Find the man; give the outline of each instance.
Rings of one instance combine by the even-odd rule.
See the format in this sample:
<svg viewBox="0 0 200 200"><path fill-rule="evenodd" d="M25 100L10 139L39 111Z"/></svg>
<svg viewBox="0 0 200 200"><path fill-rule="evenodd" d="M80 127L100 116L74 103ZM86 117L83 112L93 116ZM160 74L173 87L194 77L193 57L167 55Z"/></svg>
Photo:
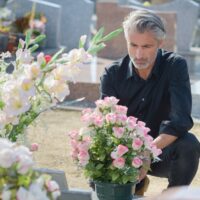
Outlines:
<svg viewBox="0 0 200 200"><path fill-rule="evenodd" d="M162 149L161 161L156 163L152 163L150 167L151 171L147 171L141 168L140 177L141 182L136 186L136 194L141 194L141 188L145 187L147 173L155 176L168 178L168 187L185 185L189 185L194 177L198 168L199 161L200 147L199 142L194 135L188 132L192 128L193 124L191 116L191 106L192 102L189 76L186 62L180 55L160 49L165 38L166 33L165 28L160 18L152 12L143 10L133 11L123 23L125 38L127 43L128 55L117 61L107 68L101 78L101 98L108 96L114 96L120 100L119 104L124 105L128 107L128 115L134 116L145 122L147 127L151 128L150 135L154 137L154 142L157 147Z"/></svg>

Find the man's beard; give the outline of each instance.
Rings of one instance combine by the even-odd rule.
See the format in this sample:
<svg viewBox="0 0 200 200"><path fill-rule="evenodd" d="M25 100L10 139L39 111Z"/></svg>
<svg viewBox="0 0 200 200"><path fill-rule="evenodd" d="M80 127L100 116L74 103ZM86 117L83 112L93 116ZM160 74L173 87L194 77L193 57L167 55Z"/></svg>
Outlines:
<svg viewBox="0 0 200 200"><path fill-rule="evenodd" d="M149 65L148 62L143 63L141 64L137 64L134 59L130 57L131 60L135 68L139 70L142 69L147 69Z"/></svg>

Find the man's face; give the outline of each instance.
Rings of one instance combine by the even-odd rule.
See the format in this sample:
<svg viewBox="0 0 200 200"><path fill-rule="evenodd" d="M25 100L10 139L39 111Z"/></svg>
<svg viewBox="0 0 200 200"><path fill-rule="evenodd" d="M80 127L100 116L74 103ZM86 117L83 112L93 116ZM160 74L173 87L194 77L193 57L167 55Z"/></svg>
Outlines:
<svg viewBox="0 0 200 200"><path fill-rule="evenodd" d="M129 55L134 65L138 70L151 68L154 64L156 57L158 48L160 48L162 41L157 40L155 37L154 33L150 32L138 33L140 32L133 32L128 34L126 39L127 41L127 46Z"/></svg>

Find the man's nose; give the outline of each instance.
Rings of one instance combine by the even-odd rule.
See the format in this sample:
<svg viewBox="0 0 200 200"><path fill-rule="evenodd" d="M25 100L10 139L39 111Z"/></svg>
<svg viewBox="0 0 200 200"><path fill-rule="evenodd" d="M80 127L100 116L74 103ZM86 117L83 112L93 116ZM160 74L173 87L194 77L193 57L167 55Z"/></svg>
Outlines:
<svg viewBox="0 0 200 200"><path fill-rule="evenodd" d="M138 59L142 58L143 54L143 52L141 48L137 48L136 51L136 55L135 55L137 59Z"/></svg>

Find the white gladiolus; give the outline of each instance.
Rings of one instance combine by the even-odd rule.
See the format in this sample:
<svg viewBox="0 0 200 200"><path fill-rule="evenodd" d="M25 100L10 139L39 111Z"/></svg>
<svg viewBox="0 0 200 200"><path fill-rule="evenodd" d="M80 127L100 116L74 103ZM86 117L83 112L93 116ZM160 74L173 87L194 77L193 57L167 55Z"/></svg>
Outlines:
<svg viewBox="0 0 200 200"><path fill-rule="evenodd" d="M25 96L30 97L30 96L34 96L36 92L34 85L34 82L30 79L23 77L21 77L20 84L21 87Z"/></svg>
<svg viewBox="0 0 200 200"><path fill-rule="evenodd" d="M19 62L25 64L30 64L33 60L33 55L32 57L31 53L29 49L23 49L25 50L21 49L18 49L16 52L16 56Z"/></svg>
<svg viewBox="0 0 200 200"><path fill-rule="evenodd" d="M30 104L31 103L26 100L28 99L21 99L17 97L11 97L8 101L5 107L4 112L5 110L7 114L11 116L16 116L21 114L29 110L31 106Z"/></svg>
<svg viewBox="0 0 200 200"><path fill-rule="evenodd" d="M36 62L33 63L24 67L25 69L26 78L27 76L29 79L33 79L32 80L41 78L42 74L41 67L40 69L40 64ZM41 62L42 65L42 61L38 61ZM44 57L43 60L44 62Z"/></svg>

